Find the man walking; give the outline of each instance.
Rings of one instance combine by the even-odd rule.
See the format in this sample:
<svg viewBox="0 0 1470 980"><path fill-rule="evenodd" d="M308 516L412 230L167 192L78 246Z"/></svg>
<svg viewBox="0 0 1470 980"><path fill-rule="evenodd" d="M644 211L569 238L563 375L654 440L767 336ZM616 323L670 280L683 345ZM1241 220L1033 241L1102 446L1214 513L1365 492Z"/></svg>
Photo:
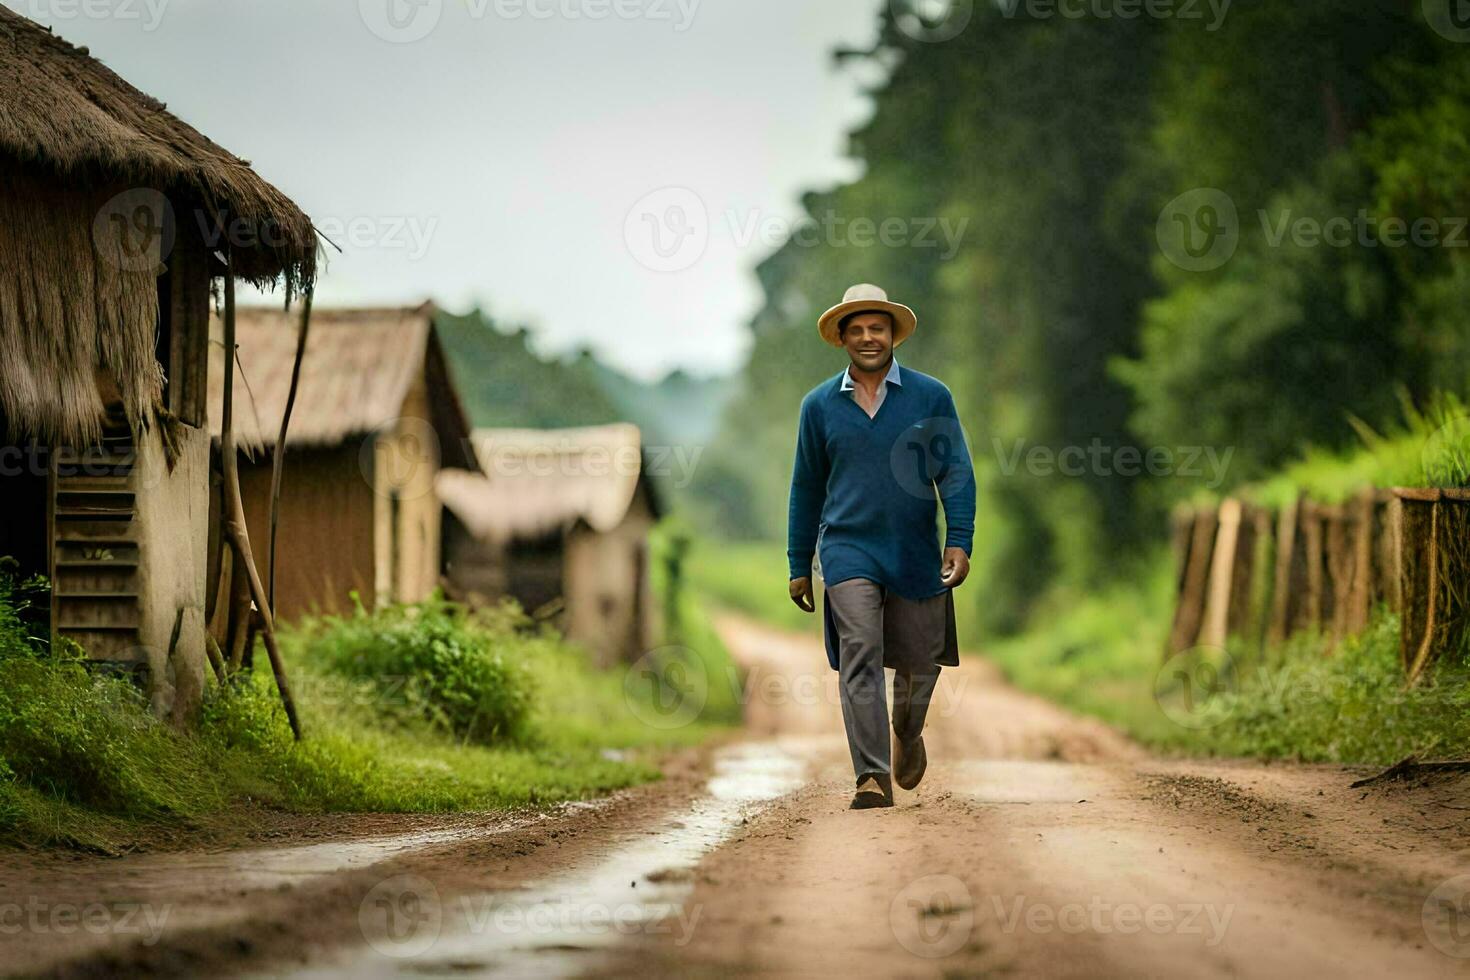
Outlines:
<svg viewBox="0 0 1470 980"><path fill-rule="evenodd" d="M958 666L952 592L968 575L975 516L975 479L952 396L940 381L911 369L900 370L892 352L916 330L916 314L873 285L857 285L819 319L819 333L829 344L846 350L850 363L842 373L815 388L802 401L789 509L788 542L791 599L806 612L815 612L811 574L814 557L825 584L824 625L829 663L839 673L842 711L857 783L852 809L893 806L892 779L905 789L917 787L928 763L921 730L941 666ZM895 669L891 767L884 667ZM936 517L942 499L947 531L941 555Z"/></svg>

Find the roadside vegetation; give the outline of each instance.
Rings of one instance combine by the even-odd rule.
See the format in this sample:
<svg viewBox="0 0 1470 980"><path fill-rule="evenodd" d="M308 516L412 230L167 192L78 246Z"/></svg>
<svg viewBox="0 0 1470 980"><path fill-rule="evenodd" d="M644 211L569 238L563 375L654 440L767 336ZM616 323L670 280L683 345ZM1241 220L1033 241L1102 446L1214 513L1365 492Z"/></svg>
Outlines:
<svg viewBox="0 0 1470 980"><path fill-rule="evenodd" d="M1368 629L1328 653L1326 639L1313 633L1297 634L1278 646L1261 647L1236 636L1228 643L1228 661L1211 665L1214 681L1205 693L1210 703L1184 715L1164 710L1154 698L1155 682L1166 688L1164 653L1173 604L1174 569L1163 551L1120 571L1115 585L1096 593L1051 593L1029 631L986 647L1016 684L1076 709L1105 719L1152 747L1194 753L1359 763L1390 763L1411 754L1423 757L1470 756L1470 649L1443 662L1421 683L1406 687L1400 652L1399 618L1385 607L1374 611ZM1402 423L1381 434L1355 421L1362 444L1346 452L1310 449L1280 474L1239 490L1239 496L1263 506L1281 506L1304 494L1322 503L1341 503L1365 487L1419 486L1470 487L1470 419L1459 399L1439 395L1423 413L1404 400ZM1196 502L1219 503L1212 496Z"/></svg>
<svg viewBox="0 0 1470 980"><path fill-rule="evenodd" d="M1126 583L1106 592L1073 599L1054 595L1055 615L1039 617L1037 627L1020 636L985 645L985 651L1017 686L1108 722L1150 748L1167 753L1387 765L1413 753L1421 758L1464 757L1470 748L1470 665L1443 663L1427 682L1406 689L1399 655L1399 619L1385 609L1377 610L1366 633L1347 638L1335 652L1324 656L1322 636L1300 633L1281 646L1260 651L1239 640L1229 644L1230 661L1191 711L1168 710L1155 699L1155 686L1170 683L1164 652L1172 605L1172 575L1162 559L1142 587Z"/></svg>
<svg viewBox="0 0 1470 980"><path fill-rule="evenodd" d="M961 636L970 651L983 650L1016 686L1113 725L1155 751L1201 756L1248 757L1386 765L1413 753L1425 758L1470 755L1470 663L1442 664L1428 682L1406 690L1400 660L1398 618L1384 608L1377 611L1367 632L1347 639L1331 656L1323 656L1323 638L1314 634L1297 634L1280 647L1262 651L1238 639L1230 643L1230 667L1193 715L1165 710L1155 698L1155 682L1167 683L1164 649L1172 612L1174 573L1164 551L1118 571L1116 585L1098 593L1054 591L1040 604L1031 628L1019 635L985 642L975 623L960 623ZM725 607L781 627L814 630L814 618L792 608L781 587L786 575L784 548L777 542L709 543L695 546L710 564L694 579L695 589L713 607ZM712 571L727 556L748 575L719 576Z"/></svg>
<svg viewBox="0 0 1470 980"><path fill-rule="evenodd" d="M1470 198L1462 135L1470 129L1470 59L1417 4L1302 2L1238 5L1215 27L1094 19L1058 25L976 3L968 27L941 45L927 42L910 11L887 10L874 43L837 58L873 71L873 113L850 135L858 177L803 196L804 219L761 265L749 367L692 487L707 531L715 539L775 541L783 537L797 407L806 392L841 369L842 358L812 338L812 325L847 283L873 282L918 306L921 328L897 355L904 368L935 374L952 389L971 438L979 491L973 573L956 600L962 638L999 658L1018 683L1117 723L1150 744L1191 751L1350 759L1387 758L1407 746L1438 756L1470 751L1462 730L1430 686L1404 693L1390 617L1325 658L1313 641L1233 659L1248 672L1218 699L1240 699L1224 721L1193 730L1170 721L1152 699L1174 600L1166 544L1171 506L1237 497L1268 508L1305 493L1321 504L1343 503L1366 486L1470 484L1470 457L1438 454L1435 473L1419 474L1427 448L1464 409L1438 392L1470 393L1470 267L1457 247ZM696 548L698 586L718 602L784 625L817 628L786 601L780 546L710 543ZM809 229L921 214L952 230L946 250L905 247L858 249L839 236L812 242ZM1334 699L1269 701L1254 687L1257 677L1338 689ZM983 93L979 99L935 100L941 89ZM1333 245L1320 232L1335 226L1353 233ZM1463 664L1442 660L1440 689Z"/></svg>
<svg viewBox="0 0 1470 980"><path fill-rule="evenodd" d="M773 541L722 541L702 538L695 541L690 551L689 575L692 592L714 606L740 612L776 626L797 631L819 630L817 617L802 611L790 600L787 588L789 569L784 542Z"/></svg>
<svg viewBox="0 0 1470 980"><path fill-rule="evenodd" d="M740 717L729 660L694 605L681 596L666 601L688 607L681 622L684 644L645 663L605 670L593 668L586 654L511 606L472 612L442 601L306 620L280 633L304 729L305 741L294 741L265 663L223 685L210 684L197 730L184 734L157 720L132 680L100 671L75 647L51 649L28 615L45 583L0 576L0 841L21 845L64 844L111 852L157 837L160 828L219 823L237 810L261 808L297 813L380 812L415 813L491 810L584 798L657 778L660 754L707 738ZM696 656L702 674L726 679L709 687L702 711L662 723Z"/></svg>

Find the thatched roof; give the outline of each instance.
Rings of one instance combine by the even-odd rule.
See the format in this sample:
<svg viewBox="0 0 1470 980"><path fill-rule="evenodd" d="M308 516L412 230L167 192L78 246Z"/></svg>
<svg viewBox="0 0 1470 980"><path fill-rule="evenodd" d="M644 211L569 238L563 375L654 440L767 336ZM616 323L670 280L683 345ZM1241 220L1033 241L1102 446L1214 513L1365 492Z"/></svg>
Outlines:
<svg viewBox="0 0 1470 980"><path fill-rule="evenodd" d="M93 220L107 193L69 193L51 182L12 172L0 165L0 417L0 438L11 440L34 436L49 444L89 445L101 434L104 389L120 401L133 424L149 419L161 392L163 377L153 349L159 308L157 282L151 268L136 268L135 257L123 255L118 240L93 235Z"/></svg>
<svg viewBox="0 0 1470 980"><path fill-rule="evenodd" d="M515 429L479 429L474 434L474 447L485 476L445 469L438 474L435 488L443 502L474 536L499 544L542 537L553 532L563 532L582 522L598 532L608 532L623 522L641 486L648 495L650 507L657 511L656 498L647 484L639 429L630 423L605 426L541 430Z"/></svg>
<svg viewBox="0 0 1470 980"><path fill-rule="evenodd" d="M469 443L470 431L433 326L434 307L428 303L415 308L314 310L287 442L288 447L335 447L357 437L378 432L405 414L405 400L420 379L427 385L429 421L439 439L442 465L476 469ZM298 334L300 310L286 313L278 309L240 308L236 318L238 361L234 390L234 423L237 446L253 455L274 446L288 394ZM217 315L211 322L209 394L210 426L215 439L220 435L219 407L223 398L223 326Z"/></svg>
<svg viewBox="0 0 1470 980"><path fill-rule="evenodd" d="M200 240L200 218L213 224L222 211L235 220L233 255L239 277L263 285L283 279L291 290L309 283L315 275L316 236L306 215L242 161L223 150L93 58L15 12L0 5L0 309L0 438L36 437L49 444L85 445L100 436L104 401L118 400L135 429L150 424L163 386L154 348L159 315L158 273L172 260L152 228L166 226L164 201L172 210L175 240ZM146 234L133 223L140 216L147 220Z"/></svg>
<svg viewBox="0 0 1470 980"><path fill-rule="evenodd" d="M236 157L166 110L164 104L134 88L82 48L73 46L27 18L0 5L0 156L33 170L49 172L72 182L146 187L182 197L195 207L226 209L261 235L256 247L235 246L237 273L259 284L284 276L294 285L314 277L317 241L309 218L282 193L255 173L248 162Z"/></svg>

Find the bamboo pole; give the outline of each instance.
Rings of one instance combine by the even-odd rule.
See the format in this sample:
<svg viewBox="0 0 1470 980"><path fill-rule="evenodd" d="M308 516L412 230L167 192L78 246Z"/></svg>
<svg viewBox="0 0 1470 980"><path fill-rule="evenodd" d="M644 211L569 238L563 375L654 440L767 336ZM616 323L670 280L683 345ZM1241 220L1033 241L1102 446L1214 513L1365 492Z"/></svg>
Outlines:
<svg viewBox="0 0 1470 980"><path fill-rule="evenodd" d="M1293 573L1294 560L1298 547L1298 521L1300 501L1294 500L1282 507L1277 521L1274 568L1271 605L1266 637L1267 645L1280 645L1292 631L1294 590Z"/></svg>
<svg viewBox="0 0 1470 980"><path fill-rule="evenodd" d="M294 737L299 741L303 735L276 640L273 616L251 551L239 478L237 457L232 429L233 403L233 383L236 339L235 280L232 253L227 250L224 298L224 337L225 359L221 438L221 448L225 501L228 512L225 528L240 557L257 610L264 640L277 685Z"/></svg>
<svg viewBox="0 0 1470 980"><path fill-rule="evenodd" d="M1203 619L1198 641L1201 645L1224 647L1231 629L1230 615L1243 507L1239 501L1232 498L1222 502L1218 509L1215 540L1207 581Z"/></svg>
<svg viewBox="0 0 1470 980"><path fill-rule="evenodd" d="M212 632L206 629L205 633L206 645L206 652L209 662L217 681L223 683L227 677L223 655Z"/></svg>
<svg viewBox="0 0 1470 980"><path fill-rule="evenodd" d="M1426 607L1423 634L1407 667L1407 686L1412 686L1418 682L1434 648L1434 637L1438 626L1437 619L1439 591L1439 555L1438 550L1439 524L1441 505L1437 499L1430 504L1430 518L1426 554L1420 559L1424 562L1426 579L1425 596Z"/></svg>
<svg viewBox="0 0 1470 980"><path fill-rule="evenodd" d="M267 559L268 587L268 598L273 611L275 607L276 561L279 506L289 425L298 390L300 375L307 343L314 295L314 286L308 286L304 293L303 315L300 323L288 394L280 426L273 459L269 520L269 533Z"/></svg>
<svg viewBox="0 0 1470 980"><path fill-rule="evenodd" d="M232 674L240 670L243 665L251 613L251 598L247 579L238 549L230 541L229 546L230 559L229 598L226 638L228 650L228 671ZM228 504L222 521L228 539Z"/></svg>
<svg viewBox="0 0 1470 980"><path fill-rule="evenodd" d="M1215 538L1217 519L1214 509L1202 508L1196 511L1178 605L1165 656L1170 656L1195 645L1203 622L1209 573Z"/></svg>
<svg viewBox="0 0 1470 980"><path fill-rule="evenodd" d="M1374 588L1373 573L1375 506L1375 491L1370 487L1360 492L1354 499L1350 512L1352 570L1351 583L1344 618L1346 632L1353 634L1361 633L1367 628L1371 612Z"/></svg>
<svg viewBox="0 0 1470 980"><path fill-rule="evenodd" d="M1324 595L1325 577L1323 539L1323 523L1321 509L1309 499L1302 501L1299 520L1302 529L1306 562L1306 589L1302 623L1307 629L1320 630L1324 627Z"/></svg>

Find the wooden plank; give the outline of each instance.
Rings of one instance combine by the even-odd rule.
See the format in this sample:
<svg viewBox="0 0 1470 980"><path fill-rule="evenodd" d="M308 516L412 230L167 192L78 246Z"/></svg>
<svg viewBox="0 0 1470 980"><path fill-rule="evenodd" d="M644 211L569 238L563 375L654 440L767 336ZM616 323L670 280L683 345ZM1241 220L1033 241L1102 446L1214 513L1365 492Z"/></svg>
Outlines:
<svg viewBox="0 0 1470 980"><path fill-rule="evenodd" d="M1323 553L1323 522L1319 507L1309 499L1301 503L1300 520L1305 568L1305 590L1299 616L1294 629L1319 630L1324 626L1324 613L1329 611L1326 607L1330 597L1325 602L1326 580Z"/></svg>
<svg viewBox="0 0 1470 980"><path fill-rule="evenodd" d="M1195 646L1203 621L1207 584L1216 531L1216 515L1214 510L1202 508L1195 512L1190 543L1188 561L1171 631L1166 656Z"/></svg>
<svg viewBox="0 0 1470 980"><path fill-rule="evenodd" d="M1402 503L1396 496L1380 493L1375 496L1373 522L1373 593L1369 603L1385 603L1391 611L1398 612L1402 609L1400 577Z"/></svg>
<svg viewBox="0 0 1470 980"><path fill-rule="evenodd" d="M1374 571L1373 562L1375 539L1375 492L1367 487L1356 495L1349 509L1350 516L1352 579L1347 598L1344 619L1346 632L1353 635L1363 632L1368 626L1374 594Z"/></svg>
<svg viewBox="0 0 1470 980"><path fill-rule="evenodd" d="M1274 646L1283 643L1291 631L1295 614L1294 601L1298 594L1294 589L1294 563L1300 548L1298 533L1299 501L1292 501L1281 509L1276 520L1276 541L1272 588L1272 598L1266 636L1267 646Z"/></svg>
<svg viewBox="0 0 1470 980"><path fill-rule="evenodd" d="M1401 585L1403 607L1401 617L1401 659L1406 674L1413 678L1417 667L1426 658L1434 623L1434 597L1438 590L1435 540L1437 501L1418 496L1400 496L1403 516L1402 526Z"/></svg>
<svg viewBox="0 0 1470 980"><path fill-rule="evenodd" d="M1252 505L1247 508L1254 541L1250 566L1250 576L1247 588L1249 598L1247 620L1244 629L1252 646L1258 650L1264 648L1272 610L1276 544L1274 534L1276 525L1273 514L1265 508Z"/></svg>
<svg viewBox="0 0 1470 980"><path fill-rule="evenodd" d="M1217 513L1215 542L1211 559L1203 626L1199 634L1199 645L1225 647L1230 628L1229 617L1241 527L1242 509L1239 500L1227 499L1221 504Z"/></svg>

